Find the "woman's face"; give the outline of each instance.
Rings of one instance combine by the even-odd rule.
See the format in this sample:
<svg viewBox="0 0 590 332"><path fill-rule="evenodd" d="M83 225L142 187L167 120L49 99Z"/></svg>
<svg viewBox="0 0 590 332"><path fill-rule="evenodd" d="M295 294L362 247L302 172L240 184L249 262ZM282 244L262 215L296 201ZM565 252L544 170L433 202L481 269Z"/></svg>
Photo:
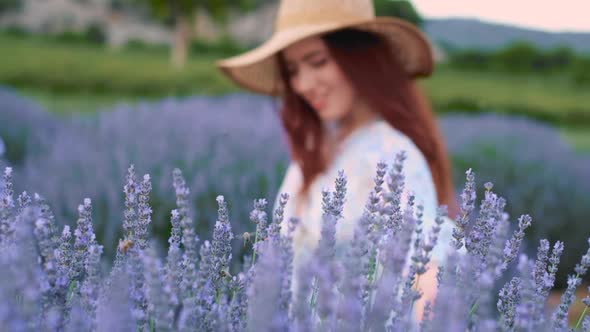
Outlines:
<svg viewBox="0 0 590 332"><path fill-rule="evenodd" d="M323 39L317 36L313 36L291 45L282 51L287 67L289 82L293 90L315 109L322 121L337 121L348 115L352 110L357 97L354 89L331 55Z"/></svg>

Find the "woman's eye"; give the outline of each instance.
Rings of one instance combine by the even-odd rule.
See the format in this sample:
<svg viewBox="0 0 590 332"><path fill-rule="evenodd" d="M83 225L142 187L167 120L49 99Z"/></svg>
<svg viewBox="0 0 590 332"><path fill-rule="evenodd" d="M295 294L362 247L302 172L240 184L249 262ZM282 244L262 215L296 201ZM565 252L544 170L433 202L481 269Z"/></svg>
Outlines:
<svg viewBox="0 0 590 332"><path fill-rule="evenodd" d="M327 63L327 59L323 58L324 59L321 59L312 63L313 66L316 67L320 67Z"/></svg>

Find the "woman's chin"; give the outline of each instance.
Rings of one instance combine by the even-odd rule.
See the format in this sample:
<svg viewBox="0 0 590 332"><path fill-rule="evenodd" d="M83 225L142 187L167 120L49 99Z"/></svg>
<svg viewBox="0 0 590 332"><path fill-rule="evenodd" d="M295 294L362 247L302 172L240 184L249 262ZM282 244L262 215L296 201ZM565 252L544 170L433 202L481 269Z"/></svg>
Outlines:
<svg viewBox="0 0 590 332"><path fill-rule="evenodd" d="M335 113L337 112L332 112L329 110L324 109L319 111L318 114L321 120L325 122L334 122L339 120L340 118L339 114Z"/></svg>

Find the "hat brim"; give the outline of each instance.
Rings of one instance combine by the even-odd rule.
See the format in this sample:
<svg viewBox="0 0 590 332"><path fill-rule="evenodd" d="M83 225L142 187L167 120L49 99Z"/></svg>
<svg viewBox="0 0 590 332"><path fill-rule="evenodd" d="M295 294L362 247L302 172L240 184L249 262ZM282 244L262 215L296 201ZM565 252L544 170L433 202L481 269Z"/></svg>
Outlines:
<svg viewBox="0 0 590 332"><path fill-rule="evenodd" d="M304 25L277 32L261 45L254 49L237 56L217 61L216 66L220 69L237 84L245 88L259 93L271 95L280 95L283 90L281 79L278 70L278 63L275 55L284 48L296 42L311 36L346 28L355 28L376 33L385 37L394 53L398 56L406 71L411 77L427 76L432 73L434 66L433 52L430 43L424 34L412 24L403 20L391 17L377 17L373 19L349 22L339 22L309 25Z"/></svg>

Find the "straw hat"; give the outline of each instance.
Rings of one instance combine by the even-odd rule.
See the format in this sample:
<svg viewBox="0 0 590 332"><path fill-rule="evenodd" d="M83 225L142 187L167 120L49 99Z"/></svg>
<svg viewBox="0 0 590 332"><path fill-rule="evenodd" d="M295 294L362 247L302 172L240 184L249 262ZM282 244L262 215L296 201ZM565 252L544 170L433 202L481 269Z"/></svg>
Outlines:
<svg viewBox="0 0 590 332"><path fill-rule="evenodd" d="M376 17L374 7L373 0L282 0L279 5L278 13L273 34L269 39L257 48L234 57L217 61L216 65L227 75L240 86L258 93L274 95L280 95L283 90L276 54L287 46L307 37L345 28L355 28L379 34L385 37L389 43L391 50L402 62L407 73L413 77L430 75L434 67L433 54L432 48L425 35L413 25L403 20L391 17Z"/></svg>

